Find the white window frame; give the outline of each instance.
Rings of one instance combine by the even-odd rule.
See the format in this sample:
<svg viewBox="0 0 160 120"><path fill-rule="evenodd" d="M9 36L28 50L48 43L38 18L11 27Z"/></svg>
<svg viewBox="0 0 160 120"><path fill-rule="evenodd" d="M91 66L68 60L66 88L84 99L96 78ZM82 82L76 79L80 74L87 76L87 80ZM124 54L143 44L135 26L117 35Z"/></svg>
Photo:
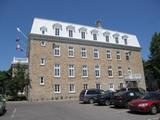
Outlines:
<svg viewBox="0 0 160 120"><path fill-rule="evenodd" d="M42 40L40 42L41 47L45 47L46 45L46 41Z"/></svg>
<svg viewBox="0 0 160 120"><path fill-rule="evenodd" d="M111 78L113 77L113 71L111 64L109 67L108 65L108 77ZM112 76L109 75L109 71L110 72L112 73Z"/></svg>
<svg viewBox="0 0 160 120"><path fill-rule="evenodd" d="M73 64L69 64L68 67L68 76L71 78L75 77L75 66Z"/></svg>
<svg viewBox="0 0 160 120"><path fill-rule="evenodd" d="M69 37L71 37L72 39L73 35L73 30L68 29L70 30L68 30Z"/></svg>
<svg viewBox="0 0 160 120"><path fill-rule="evenodd" d="M109 90L114 90L114 83L109 83Z"/></svg>
<svg viewBox="0 0 160 120"><path fill-rule="evenodd" d="M39 82L41 86L45 85L45 78L42 76L39 77Z"/></svg>
<svg viewBox="0 0 160 120"><path fill-rule="evenodd" d="M40 65L43 66L46 64L46 59L44 58L40 58Z"/></svg>
<svg viewBox="0 0 160 120"><path fill-rule="evenodd" d="M102 74L100 73L100 66L99 65L95 65L94 69L95 69L95 76L96 78L100 78L100 74ZM97 73L99 73L97 74ZM98 75L98 76L97 76Z"/></svg>
<svg viewBox="0 0 160 120"><path fill-rule="evenodd" d="M119 77L123 77L123 71L121 66L118 66L118 75ZM121 75L119 75L119 72L121 72Z"/></svg>
<svg viewBox="0 0 160 120"><path fill-rule="evenodd" d="M61 93L61 85L59 84L54 84L54 93Z"/></svg>
<svg viewBox="0 0 160 120"><path fill-rule="evenodd" d="M61 53L60 49L60 46L58 45L54 45L54 56L60 56L60 51Z"/></svg>
<svg viewBox="0 0 160 120"><path fill-rule="evenodd" d="M55 64L54 67L54 77L61 77L61 73L60 64Z"/></svg>
<svg viewBox="0 0 160 120"><path fill-rule="evenodd" d="M127 45L128 45L128 39L126 38L124 38L124 44Z"/></svg>
<svg viewBox="0 0 160 120"><path fill-rule="evenodd" d="M106 58L109 60L113 59L112 58L111 50L108 50L107 48L106 53ZM108 54L110 57L111 58L108 58Z"/></svg>
<svg viewBox="0 0 160 120"><path fill-rule="evenodd" d="M87 49L85 48L81 48L81 58L87 58Z"/></svg>
<svg viewBox="0 0 160 120"><path fill-rule="evenodd" d="M81 34L81 39L85 39L86 37L86 32L82 31Z"/></svg>
<svg viewBox="0 0 160 120"><path fill-rule="evenodd" d="M86 65L82 65L82 76L83 78L88 77L88 66ZM83 75L86 74L85 76Z"/></svg>
<svg viewBox="0 0 160 120"><path fill-rule="evenodd" d="M75 84L69 84L69 93L75 93L76 92L75 89Z"/></svg>
<svg viewBox="0 0 160 120"><path fill-rule="evenodd" d="M106 35L105 38L106 42L109 43L110 41L109 35Z"/></svg>
<svg viewBox="0 0 160 120"><path fill-rule="evenodd" d="M60 34L60 28L55 28L55 36L59 36Z"/></svg>
<svg viewBox="0 0 160 120"><path fill-rule="evenodd" d="M70 46L68 48L68 57L74 57L74 47ZM72 54L73 55L70 54L71 52ZM72 48L72 49L71 50L71 48Z"/></svg>
<svg viewBox="0 0 160 120"><path fill-rule="evenodd" d="M99 50L96 48L95 47L93 51L94 57L94 59L99 59Z"/></svg>
<svg viewBox="0 0 160 120"><path fill-rule="evenodd" d="M93 40L97 40L97 34L95 33L93 33Z"/></svg>
<svg viewBox="0 0 160 120"><path fill-rule="evenodd" d="M127 70L128 75L132 75L132 70L129 66Z"/></svg>
<svg viewBox="0 0 160 120"><path fill-rule="evenodd" d="M121 60L121 52L120 51L116 51L116 58L117 60ZM119 59L118 57L119 55Z"/></svg>
<svg viewBox="0 0 160 120"><path fill-rule="evenodd" d="M115 43L118 44L119 44L119 37L115 37Z"/></svg>

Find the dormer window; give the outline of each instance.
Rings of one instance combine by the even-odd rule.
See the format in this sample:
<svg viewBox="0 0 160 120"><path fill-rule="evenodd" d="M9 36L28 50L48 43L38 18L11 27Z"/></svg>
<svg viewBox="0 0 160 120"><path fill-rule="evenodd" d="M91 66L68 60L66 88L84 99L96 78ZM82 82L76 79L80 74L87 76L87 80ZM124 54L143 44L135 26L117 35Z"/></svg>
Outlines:
<svg viewBox="0 0 160 120"><path fill-rule="evenodd" d="M115 40L115 44L116 42L118 45L119 41L119 34L117 33L116 32L113 36Z"/></svg>
<svg viewBox="0 0 160 120"><path fill-rule="evenodd" d="M103 33L103 35L105 38L106 42L109 42L109 37L110 33L107 31Z"/></svg>
<svg viewBox="0 0 160 120"><path fill-rule="evenodd" d="M85 39L85 32L81 32L81 38L84 39Z"/></svg>
<svg viewBox="0 0 160 120"><path fill-rule="evenodd" d="M91 33L93 36L93 40L97 40L98 30L94 29L91 31Z"/></svg>
<svg viewBox="0 0 160 120"><path fill-rule="evenodd" d="M69 30L69 37L73 37L73 30Z"/></svg>
<svg viewBox="0 0 160 120"><path fill-rule="evenodd" d="M42 34L46 34L44 33L47 32L47 28L45 26L41 26L43 27L40 27L40 32L41 30Z"/></svg>
<svg viewBox="0 0 160 120"><path fill-rule="evenodd" d="M62 25L58 23L55 23L53 26L54 32L55 30L55 35L58 36L60 35L60 30L62 30Z"/></svg>
<svg viewBox="0 0 160 120"><path fill-rule="evenodd" d="M122 37L123 41L124 39L124 44L127 45L128 43L128 37L129 36L125 35L123 36Z"/></svg>
<svg viewBox="0 0 160 120"><path fill-rule="evenodd" d="M93 40L97 40L97 34L93 34Z"/></svg>
<svg viewBox="0 0 160 120"><path fill-rule="evenodd" d="M115 37L115 41L118 45L119 41L118 37Z"/></svg>
<svg viewBox="0 0 160 120"><path fill-rule="evenodd" d="M75 27L71 25L68 25L66 28L66 29L68 32L69 37L73 37L73 32L75 32Z"/></svg>
<svg viewBox="0 0 160 120"><path fill-rule="evenodd" d="M85 39L86 36L85 36L87 32L87 29L83 27L82 26L79 30L79 31L81 34L81 38L84 39Z"/></svg>
<svg viewBox="0 0 160 120"><path fill-rule="evenodd" d="M55 35L58 36L59 36L59 28L55 28Z"/></svg>

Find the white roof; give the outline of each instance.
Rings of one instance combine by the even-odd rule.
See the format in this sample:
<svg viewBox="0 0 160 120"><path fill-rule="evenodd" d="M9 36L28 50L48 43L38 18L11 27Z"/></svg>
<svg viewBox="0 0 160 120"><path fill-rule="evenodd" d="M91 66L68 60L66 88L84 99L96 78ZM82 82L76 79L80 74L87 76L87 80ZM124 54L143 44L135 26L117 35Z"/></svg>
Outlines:
<svg viewBox="0 0 160 120"><path fill-rule="evenodd" d="M31 34L38 34L42 35L56 36L55 33L55 28L59 28L60 32L58 37L64 37L69 38L69 34L68 29L74 30L73 31L73 37L71 37L77 39L82 39L81 36L81 31L87 32L86 33L84 41L85 43L85 39L88 40L90 40L94 42L102 42L106 43L106 39L105 35L109 35L109 43L117 44L121 45L125 45L124 40L126 37L127 39L127 45L125 46L140 47L140 45L136 36L134 35L129 34L115 31L110 30L101 28L93 27L84 25L80 25L72 23L62 22L60 21L50 20L38 18L34 18L33 25L32 24ZM93 34L97 34L97 40L93 40ZM118 35L119 43L116 43L115 40L115 36L117 37ZM45 33L44 34L42 33L42 29Z"/></svg>

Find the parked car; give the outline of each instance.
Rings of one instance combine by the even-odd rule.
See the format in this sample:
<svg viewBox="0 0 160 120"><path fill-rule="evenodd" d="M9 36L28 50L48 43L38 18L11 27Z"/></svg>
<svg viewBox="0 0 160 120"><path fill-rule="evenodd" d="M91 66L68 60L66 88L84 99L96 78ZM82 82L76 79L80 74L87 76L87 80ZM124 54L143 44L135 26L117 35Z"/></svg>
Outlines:
<svg viewBox="0 0 160 120"><path fill-rule="evenodd" d="M144 94L138 91L135 91L130 90L126 91L122 91L115 93L113 97L111 99L111 103L116 107L123 107L128 108L128 102L129 102L134 99L136 99L142 97L145 93Z"/></svg>
<svg viewBox="0 0 160 120"><path fill-rule="evenodd" d="M106 106L110 105L110 101L113 96L115 92L113 91L108 90L108 91L103 92L105 93L100 94L95 97L94 98L95 103L98 103L100 105L108 105Z"/></svg>
<svg viewBox="0 0 160 120"><path fill-rule="evenodd" d="M144 112L150 112L152 114L156 114L159 110L160 112L160 92L149 92L149 93L145 95L145 96L140 99L133 100L130 102L129 103L129 108L131 111Z"/></svg>
<svg viewBox="0 0 160 120"><path fill-rule="evenodd" d="M5 112L6 106L5 100L3 96L4 95L0 95L0 115L1 115Z"/></svg>
<svg viewBox="0 0 160 120"><path fill-rule="evenodd" d="M80 102L93 104L95 102L94 97L95 97L100 94L104 93L104 90L96 89L92 88L94 89L90 89L82 90L79 96L79 100Z"/></svg>

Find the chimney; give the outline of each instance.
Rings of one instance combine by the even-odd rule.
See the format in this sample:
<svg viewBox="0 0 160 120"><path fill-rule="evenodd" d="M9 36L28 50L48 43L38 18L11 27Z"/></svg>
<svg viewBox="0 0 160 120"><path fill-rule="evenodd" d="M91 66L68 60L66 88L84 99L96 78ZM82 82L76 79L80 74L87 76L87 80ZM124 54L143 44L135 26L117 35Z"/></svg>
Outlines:
<svg viewBox="0 0 160 120"><path fill-rule="evenodd" d="M96 27L98 28L102 28L102 21L101 20L97 20L96 23Z"/></svg>

